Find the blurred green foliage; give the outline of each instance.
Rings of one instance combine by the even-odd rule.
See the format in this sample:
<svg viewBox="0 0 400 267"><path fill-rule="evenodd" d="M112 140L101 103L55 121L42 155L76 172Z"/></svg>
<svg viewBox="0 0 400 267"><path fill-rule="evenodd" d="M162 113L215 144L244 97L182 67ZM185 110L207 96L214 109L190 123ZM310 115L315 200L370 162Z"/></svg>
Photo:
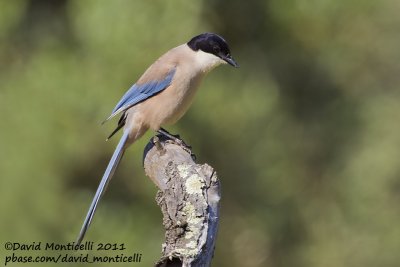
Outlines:
<svg viewBox="0 0 400 267"><path fill-rule="evenodd" d="M400 49L398 1L355 1L255 0L157 1L0 0L0 109L2 116L0 146L1 242L66 242L75 240L92 197L117 141L103 142L114 126L113 121L102 128L99 123L105 118L122 95L152 61L169 49L204 31L218 32L226 38L241 68L220 67L207 77L192 107L184 118L170 130L181 134L193 147L200 161L213 165L222 180L223 193L220 228L213 266L302 266L307 267L328 266L400 266L400 128L399 119ZM129 251L143 253L141 266L149 266L159 257L163 238L161 215L154 201L156 188L144 175L141 165L143 147L153 133L149 133L128 150L102 202L87 236L89 240L125 243ZM1 261L9 252L1 248Z"/></svg>

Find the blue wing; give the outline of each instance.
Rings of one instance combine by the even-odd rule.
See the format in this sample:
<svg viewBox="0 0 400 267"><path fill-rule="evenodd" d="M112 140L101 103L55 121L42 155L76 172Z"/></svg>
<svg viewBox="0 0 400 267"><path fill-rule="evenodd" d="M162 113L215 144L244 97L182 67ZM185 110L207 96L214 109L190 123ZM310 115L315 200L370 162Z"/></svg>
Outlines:
<svg viewBox="0 0 400 267"><path fill-rule="evenodd" d="M103 123L107 121L120 113L141 102L157 94L165 89L170 85L176 70L174 67L171 71L169 71L163 80L155 81L150 81L139 85L135 84L128 90L118 103L113 110L111 114Z"/></svg>

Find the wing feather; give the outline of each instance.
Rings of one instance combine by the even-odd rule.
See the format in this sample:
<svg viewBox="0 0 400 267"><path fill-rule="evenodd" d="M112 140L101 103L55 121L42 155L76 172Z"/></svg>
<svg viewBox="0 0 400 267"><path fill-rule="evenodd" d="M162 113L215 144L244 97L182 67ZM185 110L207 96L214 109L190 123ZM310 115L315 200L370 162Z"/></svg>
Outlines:
<svg viewBox="0 0 400 267"><path fill-rule="evenodd" d="M109 120L122 112L139 103L159 93L164 90L170 85L176 70L175 66L166 73L162 79L150 81L139 83L149 76L146 72L143 76L139 81L139 82L131 86L131 87L124 95L112 111L111 114L103 123Z"/></svg>

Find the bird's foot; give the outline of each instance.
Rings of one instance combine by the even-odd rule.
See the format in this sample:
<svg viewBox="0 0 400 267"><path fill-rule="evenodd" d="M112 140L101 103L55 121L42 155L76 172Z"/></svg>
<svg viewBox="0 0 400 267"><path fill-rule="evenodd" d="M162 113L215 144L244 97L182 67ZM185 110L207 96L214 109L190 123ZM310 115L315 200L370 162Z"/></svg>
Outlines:
<svg viewBox="0 0 400 267"><path fill-rule="evenodd" d="M182 138L181 140L179 133L175 135L170 133L166 130L162 128L160 128L157 132L162 135L173 141L175 143L182 147L185 151L189 153L193 159L194 161L196 158L196 157L194 153L192 153L192 146L189 145L184 142Z"/></svg>

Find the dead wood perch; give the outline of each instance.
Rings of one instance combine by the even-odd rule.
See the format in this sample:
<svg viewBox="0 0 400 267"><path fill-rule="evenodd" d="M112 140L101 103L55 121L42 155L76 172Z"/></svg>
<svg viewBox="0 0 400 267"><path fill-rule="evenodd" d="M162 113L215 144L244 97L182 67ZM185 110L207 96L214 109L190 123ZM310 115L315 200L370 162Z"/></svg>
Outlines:
<svg viewBox="0 0 400 267"><path fill-rule="evenodd" d="M194 162L190 153L180 145L159 135L150 140L144 151L143 162L146 174L159 188L156 198L157 203L160 207L163 214L163 224L166 231L164 244L162 246L162 257L155 266L159 267L182 266L186 267L203 266L210 266L215 246L219 215L220 185L216 174L212 167L206 164L199 165Z"/></svg>

